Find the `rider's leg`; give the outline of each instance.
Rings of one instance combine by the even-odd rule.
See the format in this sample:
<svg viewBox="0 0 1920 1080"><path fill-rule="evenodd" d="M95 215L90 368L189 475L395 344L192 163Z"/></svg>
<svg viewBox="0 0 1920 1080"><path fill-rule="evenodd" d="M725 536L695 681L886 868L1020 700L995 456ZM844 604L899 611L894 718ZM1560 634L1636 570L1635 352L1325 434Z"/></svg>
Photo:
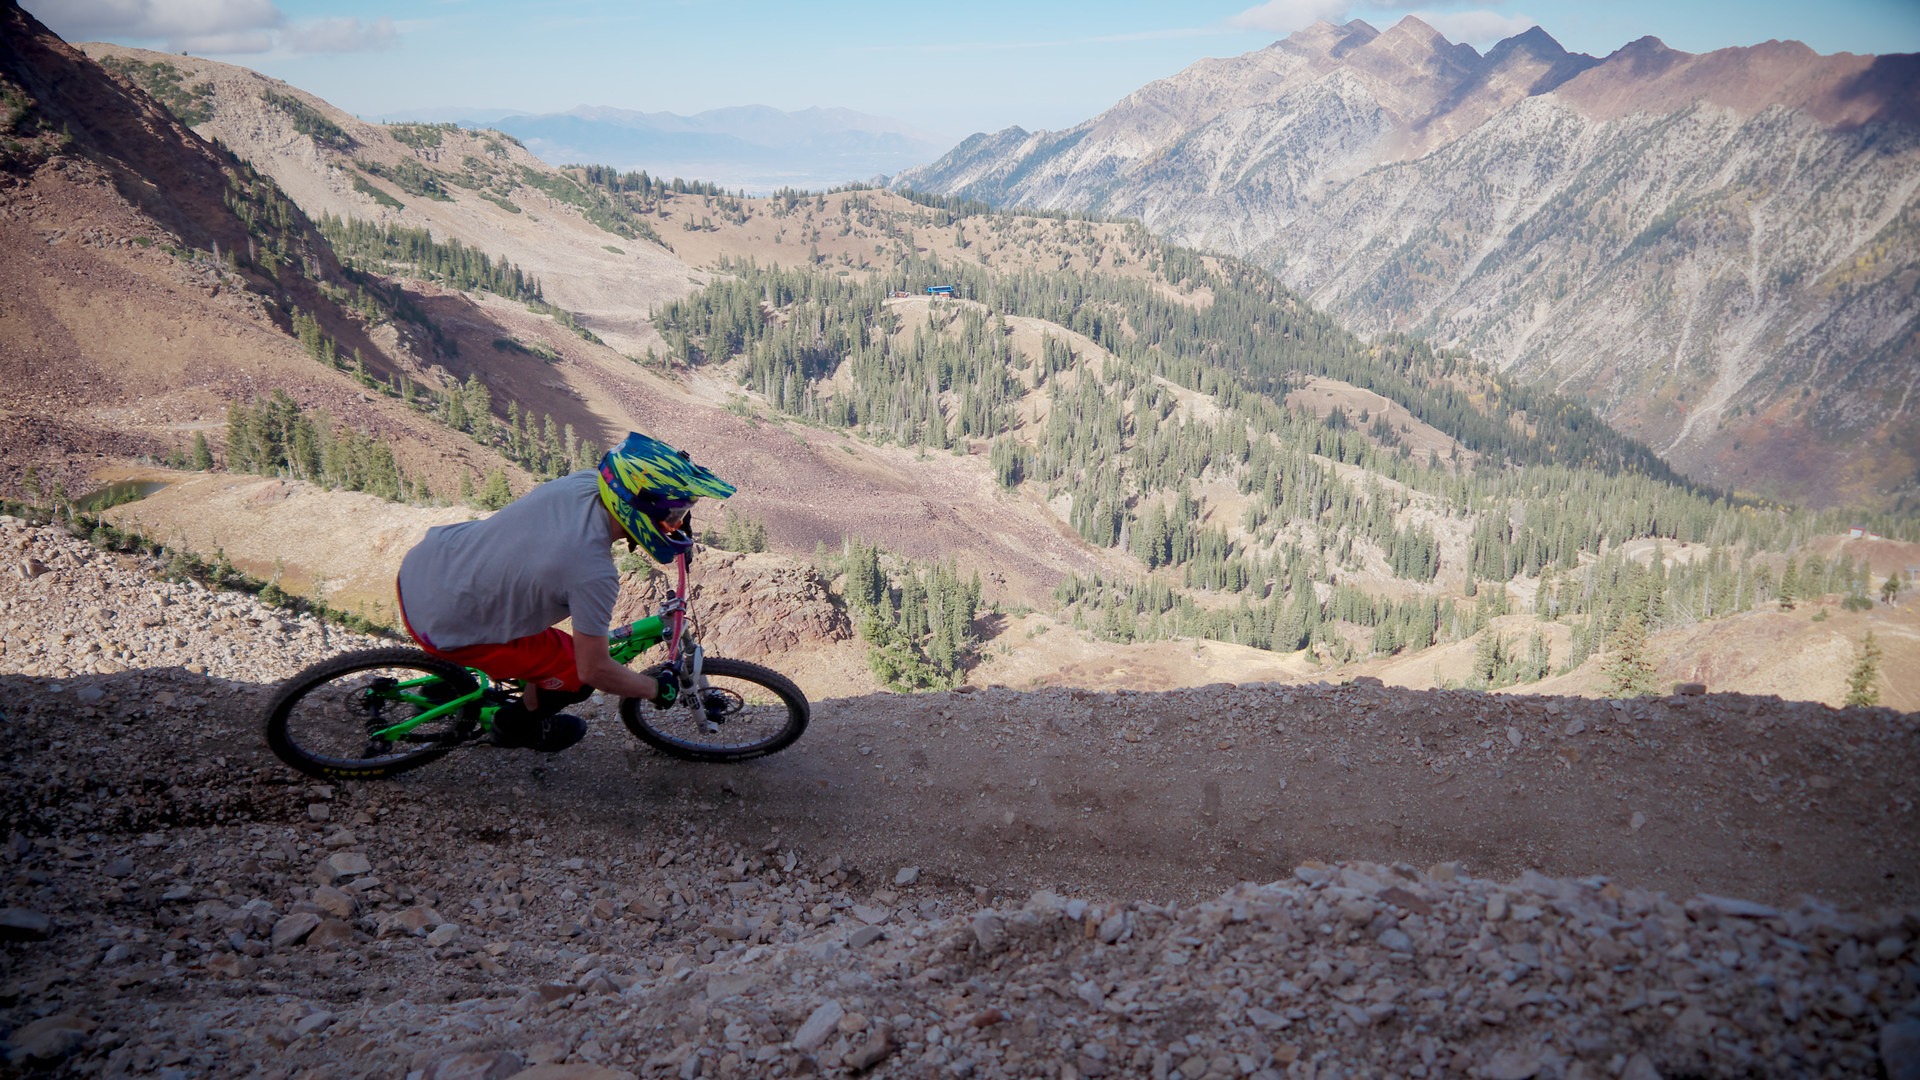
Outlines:
<svg viewBox="0 0 1920 1080"><path fill-rule="evenodd" d="M587 726L582 718L558 713L563 707L585 700L593 691L579 679L571 636L556 628L500 645L474 645L437 654L481 671L498 680L517 679L525 682L521 700L510 702L495 712L493 741L500 746L530 746L551 752L570 746L584 736Z"/></svg>
<svg viewBox="0 0 1920 1080"><path fill-rule="evenodd" d="M527 692L523 692L522 704L531 715L538 716L545 716L558 713L567 707L587 700L594 692L592 687L583 685L573 690L548 689L534 698L530 692L534 687L528 683Z"/></svg>
<svg viewBox="0 0 1920 1080"><path fill-rule="evenodd" d="M587 725L583 718L559 710L586 699L593 693L592 687L583 686L571 691L551 689L539 697L537 706L529 705L525 700L510 701L497 710L494 717L494 745L506 747L530 747L547 752L556 752L579 742L586 735Z"/></svg>

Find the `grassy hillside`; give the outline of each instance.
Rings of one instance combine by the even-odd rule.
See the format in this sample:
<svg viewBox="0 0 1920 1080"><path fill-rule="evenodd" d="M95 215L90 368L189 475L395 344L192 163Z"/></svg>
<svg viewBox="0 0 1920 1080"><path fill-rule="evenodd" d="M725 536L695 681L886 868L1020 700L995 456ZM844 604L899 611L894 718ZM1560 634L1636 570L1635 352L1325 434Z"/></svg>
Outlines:
<svg viewBox="0 0 1920 1080"><path fill-rule="evenodd" d="M1482 644L1463 681L1484 687L1536 679L1635 648L1624 638L1812 595L1860 603L1886 578L1860 558L1794 555L1799 543L1853 521L1738 503L1680 482L1649 450L1615 433L1580 405L1513 384L1411 338L1366 342L1346 333L1255 269L1161 245L1126 225L991 213L976 207L902 205L872 192L776 200L723 199L730 227L750 236L762 217L797 217L800 234L851 237L855 248L775 262L716 255L714 284L656 313L669 347L660 362L738 379L741 409L759 408L878 443L981 458L1001 486L1046 505L1090 544L1122 556L1116 572L1064 579L1054 595L1087 630L1116 642L1190 635L1349 662L1473 637ZM1523 610L1571 630L1485 634L1490 621ZM1353 404L1311 404L1314 386L1339 388ZM1414 425L1444 438L1415 454ZM1903 535L1912 525L1883 519L1876 527ZM953 296L927 297L928 284L952 286Z"/></svg>
<svg viewBox="0 0 1920 1080"><path fill-rule="evenodd" d="M840 582L891 682L909 686L956 682L983 659L981 607L1046 608L1109 644L1197 637L1335 664L1409 656L1442 644L1472 642L1459 683L1499 687L1605 663L1612 690L1645 690L1644 635L1804 600L1867 603L1890 569L1850 553L1805 551L1810 539L1858 523L1903 538L1911 522L1814 516L1730 500L1679 482L1649 450L1615 433L1580 405L1516 384L1412 338L1358 339L1254 267L1165 245L1133 223L993 212L980 205L857 189L748 198L703 185L585 166L559 170L524 163L491 133L417 125L368 125L222 64L167 81L119 57L121 69L212 129L233 115L277 116L317 154L263 156L265 195L239 210L326 249L320 281L332 322L293 309L283 330L305 353L491 460L436 483L385 463L378 438L329 435L327 415L271 386L229 401L207 454L228 466L421 501L489 506L516 489L487 477L550 477L587 461L624 430L640 427L693 447L742 485L723 534L807 558ZM590 278L593 267L570 256L583 228L619 258L634 244L681 267L679 284L580 312L550 299ZM313 170L334 155L390 185L388 199L342 200ZM566 244L542 244L536 231L488 246L535 199L569 224ZM457 148L499 144L486 177ZM391 344L372 360L340 345L349 338ZM292 267L270 242L248 258Z"/></svg>

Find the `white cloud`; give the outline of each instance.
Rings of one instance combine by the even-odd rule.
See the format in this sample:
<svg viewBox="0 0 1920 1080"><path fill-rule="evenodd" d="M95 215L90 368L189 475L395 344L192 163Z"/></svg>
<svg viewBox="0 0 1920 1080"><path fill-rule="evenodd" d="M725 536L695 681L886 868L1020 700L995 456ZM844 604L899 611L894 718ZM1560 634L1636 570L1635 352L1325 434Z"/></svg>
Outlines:
<svg viewBox="0 0 1920 1080"><path fill-rule="evenodd" d="M152 0L27 0L21 5L65 39L74 41L113 36L153 36L145 33L130 34L131 28L144 28L150 19Z"/></svg>
<svg viewBox="0 0 1920 1080"><path fill-rule="evenodd" d="M1346 13L1350 5L1347 0L1267 0L1267 2L1241 12L1227 21L1233 27L1279 33L1292 33L1322 20L1338 23L1346 21Z"/></svg>
<svg viewBox="0 0 1920 1080"><path fill-rule="evenodd" d="M297 53L345 53L380 50L394 47L397 43L397 33L393 20L385 16L366 24L356 17L315 20L297 25L283 34L283 42Z"/></svg>
<svg viewBox="0 0 1920 1080"><path fill-rule="evenodd" d="M356 18L323 18L291 26L274 0L29 0L31 6L46 10L34 13L66 40L107 40L127 44L149 44L171 52L188 52L200 55L253 55L281 49L305 53L338 53L390 48L398 42L394 20L385 17L369 22Z"/></svg>
<svg viewBox="0 0 1920 1080"><path fill-rule="evenodd" d="M1453 42L1473 45L1483 50L1504 39L1522 33L1538 24L1538 20L1522 15L1511 16L1487 10L1472 10L1453 12L1415 12L1416 16Z"/></svg>
<svg viewBox="0 0 1920 1080"><path fill-rule="evenodd" d="M34 5L47 9L41 16L50 28L67 40L105 39L126 43L158 43L168 51L239 53L260 52L273 47L273 32L286 20L272 0L46 0Z"/></svg>

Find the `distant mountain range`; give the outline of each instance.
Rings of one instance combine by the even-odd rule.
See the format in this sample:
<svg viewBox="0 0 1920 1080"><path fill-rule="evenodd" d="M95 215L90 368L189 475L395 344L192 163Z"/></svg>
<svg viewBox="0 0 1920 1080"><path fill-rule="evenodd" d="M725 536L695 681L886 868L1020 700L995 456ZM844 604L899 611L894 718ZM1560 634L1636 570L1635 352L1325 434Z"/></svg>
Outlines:
<svg viewBox="0 0 1920 1080"><path fill-rule="evenodd" d="M1208 61L1135 92L1102 115L1064 132L978 134L931 165L899 173L897 185L1012 204L1134 218L1173 242L1249 258L1387 349L1402 331L1470 350L1489 365L1577 396L1691 477L1724 489L1816 506L1913 507L1920 498L1919 347L1914 282L1920 275L1920 74L1915 57L1819 56L1792 42L1692 56L1643 39L1603 59L1568 53L1538 28L1479 53L1410 18L1383 34L1361 22L1318 26L1243 57ZM683 171L665 157L636 162L583 143L562 151L511 116L493 122L518 136L361 122L274 80L208 61L90 45L140 78L191 126L269 172L307 213L422 227L507 258L539 280L548 297L617 347L641 355L652 341L644 295L685 286L685 268L718 256L704 217L680 222L686 235L660 235L652 195L598 190L592 174L555 175L528 150L671 177ZM548 118L561 128L681 147L819 147L916 138L892 122L828 111L746 108L685 117L586 108ZM737 188L826 187L867 170L743 177L688 163L685 174ZM843 269L863 269L872 246L839 254ZM776 228L766 243L793 242L799 234Z"/></svg>
<svg viewBox="0 0 1920 1080"><path fill-rule="evenodd" d="M971 137L933 164L897 175L896 186L1017 206L1135 218L1172 241L1253 259L1363 333L1414 332L1588 400L1615 425L1652 444L1687 474L1724 488L1822 504L1920 494L1920 303L1920 56L1819 55L1792 41L1691 55L1646 37L1604 58L1569 53L1538 27L1479 53L1411 17L1383 33L1364 23L1319 24L1253 54L1205 61L1133 93L1103 114L1062 132L1008 130Z"/></svg>
<svg viewBox="0 0 1920 1080"><path fill-rule="evenodd" d="M1366 343L1244 263L1168 246L1135 225L952 207L873 190L756 199L541 162L496 130L363 122L296 88L241 67L94 43L83 54L0 0L0 494L42 497L95 485L107 470L212 459L226 467L176 486L169 516L146 519L172 552L217 552L380 618L391 609L391 561L415 528L597 458L593 448L639 427L697 454L741 488L723 520L729 537L763 531L772 561L740 569L783 596L824 599L831 553L845 554L848 603L872 606L889 637L851 642L847 619L782 618L753 648L803 657L809 674L863 692L979 676L974 686L1096 680L1137 688L1352 676L1616 693L1635 628L1687 631L1661 678L1744 679L1766 666L1763 690L1838 684L1829 624L1800 651L1770 605L1743 632L1766 657L1749 664L1695 621L1773 604L1869 591L1912 561L1907 547L1808 538L1847 519L1719 505L1670 484L1652 452L1619 437L1585 409L1388 335ZM440 506L373 509L324 487ZM1911 518L1859 522L1911 539ZM978 619L972 593L999 605L1003 618Z"/></svg>
<svg viewBox="0 0 1920 1080"><path fill-rule="evenodd" d="M382 119L477 123L512 135L548 164L598 164L665 177L715 182L726 188L764 194L785 187L820 190L851 182L867 182L931 161L949 147L947 142L896 121L843 109L811 108L792 112L752 105L709 110L690 116L585 105L562 113L533 114L496 111L452 110L389 116Z"/></svg>

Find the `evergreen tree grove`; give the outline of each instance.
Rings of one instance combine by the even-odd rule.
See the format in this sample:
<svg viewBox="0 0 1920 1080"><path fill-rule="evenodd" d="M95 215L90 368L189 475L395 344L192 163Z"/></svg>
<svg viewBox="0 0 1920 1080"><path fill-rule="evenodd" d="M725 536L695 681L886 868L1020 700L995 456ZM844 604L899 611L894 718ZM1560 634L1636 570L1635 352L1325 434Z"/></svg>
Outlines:
<svg viewBox="0 0 1920 1080"><path fill-rule="evenodd" d="M418 495L423 485L403 473L388 445L353 429L338 431L326 412L305 410L284 391L276 389L267 397L251 405L235 402L228 407L227 467L230 471L275 475L317 483L326 487L368 492L397 502Z"/></svg>
<svg viewBox="0 0 1920 1080"><path fill-rule="evenodd" d="M887 686L902 690L940 689L959 684L979 644L974 622L982 594L978 574L964 581L954 564L940 563L925 568L900 559L898 591L881 565L879 548L850 538L843 561L845 573L844 596L869 647L868 660L872 672Z"/></svg>

